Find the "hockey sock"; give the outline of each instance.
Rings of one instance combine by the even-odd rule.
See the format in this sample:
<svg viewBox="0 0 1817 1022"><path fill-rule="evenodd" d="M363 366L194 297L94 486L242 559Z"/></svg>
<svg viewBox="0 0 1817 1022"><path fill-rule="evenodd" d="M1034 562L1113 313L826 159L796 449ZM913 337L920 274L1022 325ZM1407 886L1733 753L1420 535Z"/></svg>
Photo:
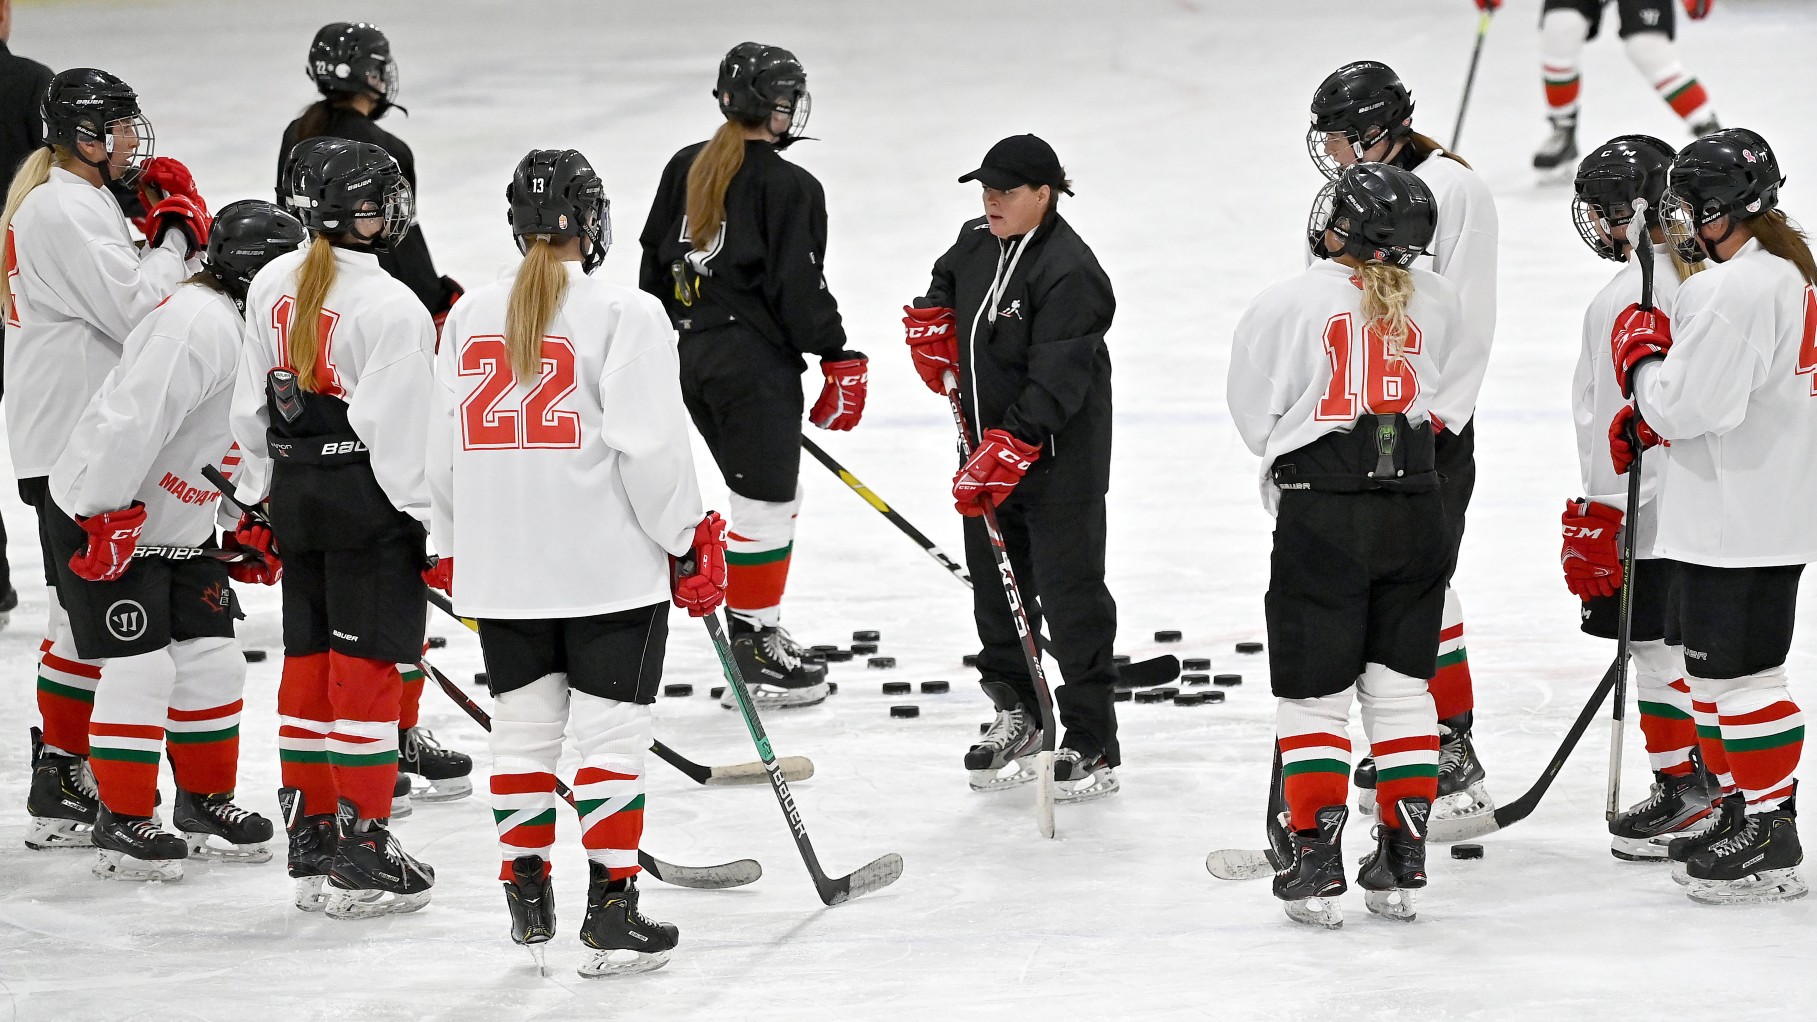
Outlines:
<svg viewBox="0 0 1817 1022"><path fill-rule="evenodd" d="M425 682L425 674L421 669L413 665L399 665L401 684L399 719L399 730L407 729L417 726L421 699Z"/></svg>
<svg viewBox="0 0 1817 1022"><path fill-rule="evenodd" d="M753 500L734 493L730 500L731 519L727 553L727 607L733 613L757 627L774 627L780 623L780 608L792 556L792 544L801 495L798 488L795 500L779 503Z"/></svg>
<svg viewBox="0 0 1817 1022"><path fill-rule="evenodd" d="M1545 12L1542 19L1540 43L1544 89L1549 115L1555 117L1576 117L1580 88L1580 60L1589 30L1589 22L1580 12L1566 8L1556 8Z"/></svg>
<svg viewBox="0 0 1817 1022"><path fill-rule="evenodd" d="M1472 711L1474 707L1473 687L1465 644L1461 603L1454 589L1447 587L1437 660L1438 670L1428 685L1439 720L1450 720Z"/></svg>
<svg viewBox="0 0 1817 1022"><path fill-rule="evenodd" d="M1291 830L1300 831L1317 829L1317 811L1327 806L1342 805L1347 802L1351 745L1346 733L1353 688L1340 693L1308 699L1279 699L1277 705L1277 736L1281 758L1283 796L1289 808Z"/></svg>
<svg viewBox="0 0 1817 1022"><path fill-rule="evenodd" d="M110 661L107 679L96 692L95 712L89 723L89 762L103 803L115 813L128 816L151 816L154 810L160 761L164 749L166 708L174 681L174 670L165 649Z"/></svg>
<svg viewBox="0 0 1817 1022"><path fill-rule="evenodd" d="M1765 671L1737 678L1709 682L1716 690L1722 741L1736 783L1747 799L1750 813L1773 810L1793 793L1793 774L1800 759L1804 733L1802 713L1789 692L1783 664Z"/></svg>
<svg viewBox="0 0 1817 1022"><path fill-rule="evenodd" d="M77 656L66 613L59 604L54 589L50 593L49 634L41 648L37 685L37 700L43 725L43 739L46 745L71 755L86 756L89 748L89 722L104 661L83 659Z"/></svg>
<svg viewBox="0 0 1817 1022"><path fill-rule="evenodd" d="M500 694L496 699L489 743L493 758L491 785L493 813L501 847L501 882L513 880L512 863L517 856L536 855L544 859L544 876L549 876L557 817L556 768L559 759L568 712L567 676L559 673L542 677L529 685Z"/></svg>
<svg viewBox="0 0 1817 1022"><path fill-rule="evenodd" d="M223 637L176 641L167 649L175 670L175 684L171 693L167 729L168 752L177 785L184 790L201 794L231 793L236 789L240 722L246 663L235 639Z"/></svg>
<svg viewBox="0 0 1817 1022"><path fill-rule="evenodd" d="M571 698L572 725L583 759L574 784L576 803L582 817L583 843L590 860L607 867L609 880L630 878L640 871L637 855L643 829L644 789L644 757L653 737L651 706L597 697L577 692Z"/></svg>
<svg viewBox="0 0 1817 1022"><path fill-rule="evenodd" d="M304 815L332 815L337 811L338 797L327 754L327 740L334 727L334 712L329 697L329 653L285 657L278 695L280 722L278 741L282 784L304 793Z"/></svg>
<svg viewBox="0 0 1817 1022"><path fill-rule="evenodd" d="M1377 766L1376 795L1380 818L1385 825L1399 828L1398 803L1402 798L1419 797L1431 802L1437 798L1439 748L1438 719L1424 682L1395 672L1381 664L1367 664L1358 685L1359 701L1364 728Z"/></svg>
<svg viewBox="0 0 1817 1022"><path fill-rule="evenodd" d="M1692 712L1696 730L1697 742L1705 767L1716 780L1723 795L1731 794L1737 790L1722 740L1717 707L1710 681L1686 674L1685 680L1692 693Z"/></svg>
<svg viewBox="0 0 1817 1022"><path fill-rule="evenodd" d="M1688 122L1703 121L1713 115L1706 90L1678 61L1674 43L1662 32L1644 32L1628 37L1625 41L1626 50L1632 63L1653 86L1662 99L1682 118Z"/></svg>
<svg viewBox="0 0 1817 1022"><path fill-rule="evenodd" d="M326 743L330 770L338 796L353 801L361 819L389 819L397 772L399 699L401 683L395 664L331 651L329 657L329 696L336 720Z"/></svg>
<svg viewBox="0 0 1817 1022"><path fill-rule="evenodd" d="M1632 642L1640 722L1652 770L1674 776L1686 776L1692 771L1691 751L1697 742L1696 724L1692 716L1690 688L1682 678L1681 649L1667 646L1663 640Z"/></svg>

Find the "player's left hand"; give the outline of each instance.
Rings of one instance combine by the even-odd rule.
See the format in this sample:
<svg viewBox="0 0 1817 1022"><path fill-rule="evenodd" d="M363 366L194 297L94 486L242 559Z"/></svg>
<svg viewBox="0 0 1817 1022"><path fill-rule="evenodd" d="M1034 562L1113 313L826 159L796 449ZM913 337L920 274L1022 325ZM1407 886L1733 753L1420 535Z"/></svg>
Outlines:
<svg viewBox="0 0 1817 1022"><path fill-rule="evenodd" d="M1630 305L1616 318L1611 337L1611 353L1617 381L1624 397L1632 397L1632 376L1638 365L1648 359L1665 356L1673 345L1669 317L1658 309L1642 310L1636 302Z"/></svg>
<svg viewBox="0 0 1817 1022"><path fill-rule="evenodd" d="M955 476L952 490L957 511L968 517L982 514L985 500L993 508L1001 505L1040 454L1040 445L1025 443L1004 429L990 429L983 434L982 442Z"/></svg>
<svg viewBox="0 0 1817 1022"><path fill-rule="evenodd" d="M1708 16L1715 0L1683 0L1683 6L1687 15L1694 20L1700 20Z"/></svg>
<svg viewBox="0 0 1817 1022"><path fill-rule="evenodd" d="M1563 539L1561 562L1567 588L1582 600L1612 596L1620 589L1624 578L1618 538L1624 515L1620 509L1585 499L1567 501L1561 520Z"/></svg>
<svg viewBox="0 0 1817 1022"><path fill-rule="evenodd" d="M452 596L453 574L453 556L444 556L439 558L432 564L422 570L421 576L425 584L446 594Z"/></svg>
<svg viewBox="0 0 1817 1022"><path fill-rule="evenodd" d="M444 275L438 279L446 295L445 300L439 311L433 313L432 317L436 333L438 351L443 327L448 316L454 306L464 294L464 287L451 277Z"/></svg>
<svg viewBox="0 0 1817 1022"><path fill-rule="evenodd" d="M725 552L727 544L726 523L716 512L709 511L697 525L685 560L671 559L673 569L672 588L673 601L676 606L687 610L691 617L706 617L724 602L727 579Z"/></svg>
<svg viewBox="0 0 1817 1022"><path fill-rule="evenodd" d="M228 573L231 578L244 584L273 585L282 579L282 562L276 550L274 538L267 520L249 513L243 515L233 531L224 535L222 545L224 550L233 551L243 550L255 555L250 560L229 564Z"/></svg>
<svg viewBox="0 0 1817 1022"><path fill-rule="evenodd" d="M118 579L126 572L147 519L145 504L135 500L129 507L90 516L76 516L75 521L87 534L87 542L84 549L73 554L68 563L72 572L82 579L92 582L109 582Z"/></svg>
<svg viewBox="0 0 1817 1022"><path fill-rule="evenodd" d="M197 207L206 212L207 206L197 187L192 174L184 164L174 158L158 156L146 161L135 183L143 206L149 210L167 197L182 197L191 200Z"/></svg>
<svg viewBox="0 0 1817 1022"><path fill-rule="evenodd" d="M1636 411L1633 405L1624 405L1612 419L1609 431L1611 456L1617 475L1626 474L1640 450L1656 446L1671 446L1669 442L1654 431Z"/></svg>
<svg viewBox="0 0 1817 1022"><path fill-rule="evenodd" d="M810 420L819 428L836 431L850 430L859 423L865 404L868 386L868 358L860 352L844 351L823 360L821 366L825 379L821 393L810 412Z"/></svg>

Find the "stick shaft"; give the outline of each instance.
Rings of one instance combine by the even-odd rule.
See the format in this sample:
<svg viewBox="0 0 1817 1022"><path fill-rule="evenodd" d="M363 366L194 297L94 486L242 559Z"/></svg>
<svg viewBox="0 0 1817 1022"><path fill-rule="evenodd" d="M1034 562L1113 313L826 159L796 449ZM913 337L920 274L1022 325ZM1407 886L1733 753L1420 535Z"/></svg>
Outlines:
<svg viewBox="0 0 1817 1022"><path fill-rule="evenodd" d="M834 474L868 504L915 543L935 561L970 588L974 584L963 566L944 552L930 539L834 458L804 434L800 440L807 453Z"/></svg>
<svg viewBox="0 0 1817 1022"><path fill-rule="evenodd" d="M1479 23L1471 58L1455 124L1450 149L1455 152L1461 140L1461 133L1473 86L1480 60L1486 35L1493 15L1488 11L1484 11L1479 18Z"/></svg>

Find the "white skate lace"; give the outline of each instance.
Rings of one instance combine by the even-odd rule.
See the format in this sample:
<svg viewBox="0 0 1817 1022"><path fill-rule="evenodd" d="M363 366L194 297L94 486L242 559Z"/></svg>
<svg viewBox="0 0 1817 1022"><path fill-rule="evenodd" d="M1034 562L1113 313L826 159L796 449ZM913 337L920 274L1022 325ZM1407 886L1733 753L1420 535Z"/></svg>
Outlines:
<svg viewBox="0 0 1817 1022"><path fill-rule="evenodd" d="M999 749L1006 749L1015 744L1020 738L1019 732L1024 729L1021 711L999 711L991 727L981 739L979 744L993 746Z"/></svg>
<svg viewBox="0 0 1817 1022"><path fill-rule="evenodd" d="M1467 741L1445 726L1440 725L1441 736L1439 770L1441 775L1459 771L1467 755Z"/></svg>
<svg viewBox="0 0 1817 1022"><path fill-rule="evenodd" d="M800 667L800 660L791 648L792 644L780 627L765 630L762 634L763 648L766 656L787 672L792 673Z"/></svg>
<svg viewBox="0 0 1817 1022"><path fill-rule="evenodd" d="M225 799L221 799L202 803L204 810L226 824L237 825L254 815L249 811L244 809Z"/></svg>
<svg viewBox="0 0 1817 1022"><path fill-rule="evenodd" d="M1628 814L1637 815L1651 810L1659 806L1663 801L1665 793L1665 787L1657 781L1652 783L1649 797L1641 802L1632 806L1627 810Z"/></svg>
<svg viewBox="0 0 1817 1022"><path fill-rule="evenodd" d="M428 729L420 727L406 728L403 746L404 758L417 761L429 758L440 758L448 755L447 750L440 746Z"/></svg>
<svg viewBox="0 0 1817 1022"><path fill-rule="evenodd" d="M135 820L125 824L125 830L141 844L147 844L165 835L164 831L160 828L154 820L147 819L143 820Z"/></svg>
<svg viewBox="0 0 1817 1022"><path fill-rule="evenodd" d="M807 655L807 649L794 639L785 627L777 626L774 630L776 635L793 656L799 659Z"/></svg>
<svg viewBox="0 0 1817 1022"><path fill-rule="evenodd" d="M74 772L74 779L77 789L83 794L94 800L99 801L98 788L91 768L87 760L81 760Z"/></svg>
<svg viewBox="0 0 1817 1022"><path fill-rule="evenodd" d="M1718 858L1730 856L1752 843L1758 831L1758 822L1755 816L1751 815L1746 817L1742 828L1735 833L1709 846L1708 851Z"/></svg>

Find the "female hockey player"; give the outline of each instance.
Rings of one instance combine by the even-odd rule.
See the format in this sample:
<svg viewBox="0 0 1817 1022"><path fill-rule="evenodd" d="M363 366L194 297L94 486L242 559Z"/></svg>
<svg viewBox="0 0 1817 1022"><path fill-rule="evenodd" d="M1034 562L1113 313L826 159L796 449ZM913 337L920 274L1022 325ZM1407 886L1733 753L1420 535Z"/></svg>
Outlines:
<svg viewBox="0 0 1817 1022"><path fill-rule="evenodd" d="M803 136L810 105L803 66L787 49L748 42L734 47L720 63L715 94L724 122L709 141L684 148L666 166L642 236L641 288L661 299L680 334L681 387L689 412L731 491L728 607L733 651L755 699L762 705L785 707L819 704L828 695L824 663L809 662L779 622L800 499L799 477L804 355L819 355L825 383L808 417L820 429L849 430L860 422L867 390L867 359L847 346L840 314L824 279L827 217L822 186L809 172L781 158L782 151ZM720 705L736 706L729 688Z"/></svg>
<svg viewBox="0 0 1817 1022"><path fill-rule="evenodd" d="M1667 638L1681 637L1692 698L1714 704L1727 763L1740 796L1724 799L1717 823L1702 835L1674 840L1667 853L1682 860L1691 898L1707 904L1801 898L1809 889L1794 867L1803 859L1796 829L1795 773L1802 747L1803 717L1789 690L1785 665L1793 635L1798 580L1805 564L1817 559L1817 476L1803 469L1817 457L1817 265L1803 235L1777 207L1783 177L1768 143L1752 130L1726 129L1689 144L1672 164L1663 209L1667 231L1683 259L1716 264L1681 284L1671 313L1630 306L1614 321L1612 347L1617 382L1636 402L1620 411L1608 431L1616 470L1625 472L1636 448L1666 442L1655 554L1678 561Z"/></svg>
<svg viewBox="0 0 1817 1022"><path fill-rule="evenodd" d="M244 324L241 308L251 279L267 262L303 243L305 230L296 220L268 202L248 200L226 206L214 222L203 268L141 321L127 339L122 359L81 414L49 477L56 512L48 524L60 596L79 654L105 664L89 727L90 759L102 803L93 833L99 876L131 880L180 880L185 856L267 862L271 822L234 804L245 662L233 636L237 607L227 580L271 584L280 574L276 560L233 564L184 552L215 545L216 493L199 470L226 460L232 445L228 415ZM155 815L159 757L167 742L177 789L172 821L182 837L164 831Z"/></svg>
<svg viewBox="0 0 1817 1022"><path fill-rule="evenodd" d="M945 376L955 374L974 454L954 478L953 496L964 521L966 555L974 586L974 615L982 648L977 662L982 687L998 711L993 725L964 758L975 791L1017 786L1035 775L1022 761L1043 744L1035 691L1005 589L993 582L998 570L979 504L988 499L997 511L1031 628L1046 617L1065 684L1055 692L1058 720L1067 728L1055 757L1056 801L1081 801L1117 791L1114 769L1121 761L1114 707L1116 606L1105 582L1106 503L1111 453L1111 366L1105 339L1116 308L1110 283L1091 250L1056 209L1060 193L1072 191L1055 150L1035 135L1017 135L994 144L979 168L958 180L980 182L985 216L964 223L954 244L935 264L927 294L905 310L904 322L916 369L931 390L946 394Z"/></svg>
<svg viewBox="0 0 1817 1022"><path fill-rule="evenodd" d="M1437 670L1429 685L1441 723L1442 746L1438 801L1432 809L1437 818L1481 815L1495 808L1483 785L1485 774L1471 743L1474 702L1460 600L1448 582L1455 571L1475 476L1474 412L1490 353L1495 328L1498 219L1490 191L1467 163L1412 127L1413 98L1394 71L1380 62L1364 61L1347 64L1328 76L1315 93L1307 142L1311 158L1328 179L1335 179L1342 167L1361 161L1380 161L1414 173L1432 190L1438 206L1438 228L1422 264L1447 278L1458 292L1464 318L1448 344L1430 351L1447 384L1463 401L1458 416L1446 416L1434 440L1451 553ZM1373 785L1374 763L1366 759L1358 765L1356 782L1364 789Z"/></svg>
<svg viewBox="0 0 1817 1022"><path fill-rule="evenodd" d="M1316 260L1303 274L1264 291L1247 310L1234 335L1228 383L1228 406L1247 447L1263 458L1262 499L1277 518L1266 607L1272 690L1279 700L1276 731L1293 858L1274 878L1274 892L1294 920L1336 928L1343 920L1335 898L1347 889L1339 844L1347 815L1348 718L1354 694L1376 764L1377 846L1358 871L1370 911L1404 919L1414 918L1413 890L1425 885L1424 838L1440 757L1437 718L1424 680L1433 674L1449 556L1433 437L1448 416L1467 414L1466 387L1446 382L1433 352L1447 349L1463 322L1456 292L1445 278L1410 265L1433 241L1438 217L1431 189L1401 168L1367 162L1346 167L1316 207L1306 235Z"/></svg>
<svg viewBox="0 0 1817 1022"><path fill-rule="evenodd" d="M438 358L429 452L435 549L443 552L431 582L449 590L460 613L477 619L494 702L492 799L502 847L501 869L513 940L540 954L556 927L550 873L557 807L555 775L566 729L572 728L581 757L573 788L591 873L581 941L596 953L579 971L586 976L660 968L677 942L677 928L642 916L635 881L644 809L644 758L651 741L651 708L662 673L670 599L701 617L722 603L726 576L724 525L717 514L702 512L681 393L675 334L659 302L637 290L590 278L610 243L609 206L599 177L577 151L538 150L521 160L508 189L509 223L525 258L513 275L470 294L452 314ZM567 538L556 545L522 527L541 520Z"/></svg>
<svg viewBox="0 0 1817 1022"><path fill-rule="evenodd" d="M33 729L33 772L28 797L28 848L87 844L98 805L86 765L90 713L102 667L77 653L66 615L58 604L48 525L61 515L50 502L47 478L85 405L117 362L127 335L191 270L189 259L207 239L208 215L187 170L178 161L153 157L151 128L131 87L109 72L81 67L56 74L43 98L44 145L28 157L15 176L0 221L6 236L7 273L0 275L0 300L5 304L7 365L13 397L5 403L9 444L22 499L37 511L51 615L39 667L38 699L44 730ZM137 224L149 243L142 249L111 187L141 187L147 212Z"/></svg>
<svg viewBox="0 0 1817 1022"><path fill-rule="evenodd" d="M311 43L306 72L323 96L286 127L279 150L277 188L280 206L288 201L288 170L296 144L313 138L332 137L371 143L385 150L396 162L414 195L418 185L411 147L376 123L396 104L400 79L387 37L371 24L337 22L322 26ZM409 665L403 673L399 747L399 771L420 777L427 783L419 797L431 802L457 799L471 793L471 757L445 748L417 723L424 678L421 671ZM437 274L421 225L377 256L382 268L409 287L433 316L438 329L463 288L451 278ZM410 804L400 796L398 815L406 815ZM400 776L399 792L407 794L408 779Z"/></svg>
<svg viewBox="0 0 1817 1022"><path fill-rule="evenodd" d="M1634 861L1664 861L1669 840L1702 824L1710 816L1712 799L1694 754L1700 746L1691 693L1683 678L1682 648L1666 643L1666 600L1674 562L1651 556L1662 457L1645 462L1640 508L1627 509L1627 489L1608 454L1608 424L1625 401L1616 385L1608 339L1617 315L1640 299L1642 276L1629 231L1647 229L1655 247L1652 300L1656 308L1670 315L1684 264L1674 258L1663 234L1659 211L1674 150L1659 138L1629 134L1609 141L1585 158L1576 171L1573 219L1580 235L1594 253L1624 266L1587 308L1572 390L1581 477L1587 497L1568 501L1563 514L1561 560L1568 588L1583 601L1580 626L1586 634L1616 640L1624 578L1619 537L1624 527L1637 529L1635 573L1631 580L1631 634L1641 726L1655 779L1649 797L1610 820L1612 855ZM1711 740L1700 751L1719 777L1726 775L1720 742ZM1637 200L1645 200L1644 227L1633 223Z"/></svg>
<svg viewBox="0 0 1817 1022"><path fill-rule="evenodd" d="M424 448L435 339L432 320L413 294L378 265L377 254L409 232L414 214L409 187L396 163L376 144L348 142L312 149L299 165L297 207L312 239L304 251L278 257L254 281L247 300L248 331L232 406L233 431L245 455L244 477L250 480L240 498L250 505L269 495L270 529L287 568L283 586L285 661L279 692L282 804L290 837L290 874L298 879L297 905L345 919L412 910L427 904L434 871L406 854L387 828L397 767L399 680L396 663L416 661L422 649L426 609L422 579L428 511Z"/></svg>

